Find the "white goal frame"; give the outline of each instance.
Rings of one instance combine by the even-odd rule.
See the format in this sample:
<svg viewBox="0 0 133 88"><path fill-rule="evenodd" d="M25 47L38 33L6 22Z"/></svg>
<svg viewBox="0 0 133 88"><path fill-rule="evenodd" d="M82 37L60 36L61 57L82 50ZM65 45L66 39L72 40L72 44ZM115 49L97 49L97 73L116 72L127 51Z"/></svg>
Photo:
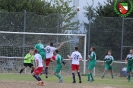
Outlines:
<svg viewBox="0 0 133 88"><path fill-rule="evenodd" d="M0 31L0 33L5 34L18 34L23 35L21 34L25 35L29 35L27 34L34 35L55 35L62 36L60 35L64 36L62 35L66 36L64 35L69 36L79 36L84 37L84 54L83 58L84 56L83 61L83 74L86 74L86 48L87 38L86 34L67 34L53 33L41 33L27 32L16 32L4 31ZM3 57L6 58L8 57ZM22 57L17 57L20 58ZM11 58L10 56L9 58ZM16 57L15 56L15 58L16 58ZM66 59L65 58L65 60L66 60Z"/></svg>

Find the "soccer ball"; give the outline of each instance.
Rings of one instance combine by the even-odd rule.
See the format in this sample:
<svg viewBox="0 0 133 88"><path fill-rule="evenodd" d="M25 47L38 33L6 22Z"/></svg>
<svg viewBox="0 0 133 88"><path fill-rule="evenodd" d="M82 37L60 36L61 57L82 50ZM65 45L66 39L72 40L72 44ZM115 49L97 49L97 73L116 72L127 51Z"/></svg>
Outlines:
<svg viewBox="0 0 133 88"><path fill-rule="evenodd" d="M78 11L80 11L80 7L78 5L77 10Z"/></svg>

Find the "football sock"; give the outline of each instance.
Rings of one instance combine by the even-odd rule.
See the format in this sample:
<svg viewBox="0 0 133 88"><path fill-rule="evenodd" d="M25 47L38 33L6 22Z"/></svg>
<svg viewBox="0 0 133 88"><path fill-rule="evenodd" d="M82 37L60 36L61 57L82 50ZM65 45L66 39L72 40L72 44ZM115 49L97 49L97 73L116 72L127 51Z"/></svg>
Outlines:
<svg viewBox="0 0 133 88"><path fill-rule="evenodd" d="M72 73L73 81L77 81L75 79L75 73Z"/></svg>
<svg viewBox="0 0 133 88"><path fill-rule="evenodd" d="M88 81L90 81L90 72L88 75Z"/></svg>
<svg viewBox="0 0 133 88"><path fill-rule="evenodd" d="M112 73L112 78L114 78L114 75Z"/></svg>
<svg viewBox="0 0 133 88"><path fill-rule="evenodd" d="M105 75L105 74L104 72L102 75L102 79Z"/></svg>
<svg viewBox="0 0 133 88"><path fill-rule="evenodd" d="M81 81L81 77L80 72L78 72L78 76L80 81Z"/></svg>
<svg viewBox="0 0 133 88"><path fill-rule="evenodd" d="M37 75L32 76L39 81L41 81L41 78Z"/></svg>
<svg viewBox="0 0 133 88"><path fill-rule="evenodd" d="M66 62L64 61L62 61L63 65L66 65Z"/></svg>
<svg viewBox="0 0 133 88"><path fill-rule="evenodd" d="M92 79L93 81L94 79L92 73L90 71L90 75Z"/></svg>
<svg viewBox="0 0 133 88"><path fill-rule="evenodd" d="M46 67L45 70L45 74L48 75L48 67Z"/></svg>
<svg viewBox="0 0 133 88"><path fill-rule="evenodd" d="M56 75L59 79L63 77L57 73L56 74Z"/></svg>
<svg viewBox="0 0 133 88"><path fill-rule="evenodd" d="M130 81L130 73L128 76L128 81Z"/></svg>
<svg viewBox="0 0 133 88"><path fill-rule="evenodd" d="M31 73L33 73L34 69L33 70L32 68Z"/></svg>
<svg viewBox="0 0 133 88"><path fill-rule="evenodd" d="M20 72L21 74L23 71L23 69L21 69Z"/></svg>

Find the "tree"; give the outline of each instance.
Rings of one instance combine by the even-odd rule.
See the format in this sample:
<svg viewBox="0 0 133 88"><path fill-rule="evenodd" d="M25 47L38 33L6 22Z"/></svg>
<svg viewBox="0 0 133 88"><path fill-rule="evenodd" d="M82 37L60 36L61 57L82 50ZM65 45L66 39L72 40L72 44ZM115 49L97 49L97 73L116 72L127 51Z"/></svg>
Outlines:
<svg viewBox="0 0 133 88"><path fill-rule="evenodd" d="M114 4L115 0L107 0L107 2L105 2L105 5L101 5L100 2L96 8L91 8L91 11L89 6L85 7L85 10L88 12L84 14L88 19L90 11L93 17L91 19L91 45L97 47L97 52L98 59L103 59L107 51L107 50L111 49L113 52L114 56L116 60L120 60L121 45L121 41L122 23L122 18L118 16L114 10ZM126 19L125 17L124 30L124 46L132 46L133 42L128 40L133 37L132 33L133 34L132 30L133 20L132 18ZM124 48L123 56L123 60L124 58L128 52L129 48ZM85 25L87 29L89 28L89 24L87 23L85 23ZM129 17L133 17L133 12L128 16ZM124 1L126 0L122 0L120 1Z"/></svg>
<svg viewBox="0 0 133 88"><path fill-rule="evenodd" d="M65 33L67 29L68 30L71 30L78 29L79 26L75 26L75 25L79 25L79 22L73 22L72 20L75 16L77 13L77 11L72 9L74 8L72 7L70 7L71 0L67 1L61 0L52 0L49 2L48 2L44 0L0 0L0 11L11 12L8 14L6 14L9 19L10 19L14 18L15 19L12 20L19 19L17 14L18 13L14 13L12 16L12 12L22 12L22 11L26 10L28 12L33 12L36 14L31 13L27 14L27 24L28 28L33 27L33 28L27 30L35 32L37 30L38 30L45 32L53 32L53 33L57 32L56 29L58 29L58 32ZM20 19L18 23L20 23L20 25L23 25L23 20L22 20L23 14L21 13L22 15L22 16L19 15L20 17ZM3 20L6 20L4 18L2 15ZM32 30L35 28L37 28L36 30ZM1 22L1 23L5 24L5 23ZM9 22L6 24L11 23ZM35 15L37 14L38 16ZM46 16L48 17L43 17ZM50 30L45 30L48 29ZM39 26L39 29L38 28Z"/></svg>
<svg viewBox="0 0 133 88"><path fill-rule="evenodd" d="M0 30L3 31L15 31L23 32L24 30L24 26L26 26L26 32L53 33L57 33L57 29L58 29L58 33L66 33L68 29L69 30L74 30L78 29L79 22L73 22L72 20L75 16L77 13L77 11L73 9L73 6L70 7L71 0L51 0L48 2L45 0L0 0ZM22 35L11 35L9 34L5 35L1 34L1 40L3 40L1 46L1 51L5 50L9 52L12 52L11 49L16 47L17 48L16 52L18 52L22 51L23 46L22 48L23 41L22 43L23 37ZM40 39L44 40L43 43L45 44L52 41L56 42L56 38L58 37L48 36L43 36L37 35L35 36L31 35L27 35L25 39L26 41L25 48L26 46L25 50L28 50L29 47L33 47L37 40ZM63 37L59 37L58 40L60 42L68 40L68 37L62 38ZM10 50L9 48L8 39L12 44ZM10 53L7 53L9 54L5 56L14 56ZM26 20L24 21L24 15L26 15ZM18 56L21 56L22 53L19 53ZM24 14L24 10L26 10L26 14ZM26 22L26 25L23 23ZM3 53L2 55L4 56Z"/></svg>

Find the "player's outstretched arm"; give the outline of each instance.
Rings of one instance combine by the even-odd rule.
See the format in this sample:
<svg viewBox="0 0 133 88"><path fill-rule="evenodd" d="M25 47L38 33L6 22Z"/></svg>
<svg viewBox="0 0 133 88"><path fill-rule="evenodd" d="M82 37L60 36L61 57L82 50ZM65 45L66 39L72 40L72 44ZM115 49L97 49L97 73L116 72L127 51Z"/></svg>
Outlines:
<svg viewBox="0 0 133 88"><path fill-rule="evenodd" d="M127 64L127 60L128 60L126 57L125 61L126 63L124 64Z"/></svg>
<svg viewBox="0 0 133 88"><path fill-rule="evenodd" d="M57 47L57 51L58 50L65 44L63 42L62 45L61 43L59 47Z"/></svg>
<svg viewBox="0 0 133 88"><path fill-rule="evenodd" d="M38 60L35 61L36 65L35 68L38 68L39 62Z"/></svg>
<svg viewBox="0 0 133 88"><path fill-rule="evenodd" d="M71 61L72 59L68 54L67 56Z"/></svg>
<svg viewBox="0 0 133 88"><path fill-rule="evenodd" d="M84 59L80 58L80 62L81 61Z"/></svg>
<svg viewBox="0 0 133 88"><path fill-rule="evenodd" d="M102 65L106 64L105 63L105 61L103 61Z"/></svg>

